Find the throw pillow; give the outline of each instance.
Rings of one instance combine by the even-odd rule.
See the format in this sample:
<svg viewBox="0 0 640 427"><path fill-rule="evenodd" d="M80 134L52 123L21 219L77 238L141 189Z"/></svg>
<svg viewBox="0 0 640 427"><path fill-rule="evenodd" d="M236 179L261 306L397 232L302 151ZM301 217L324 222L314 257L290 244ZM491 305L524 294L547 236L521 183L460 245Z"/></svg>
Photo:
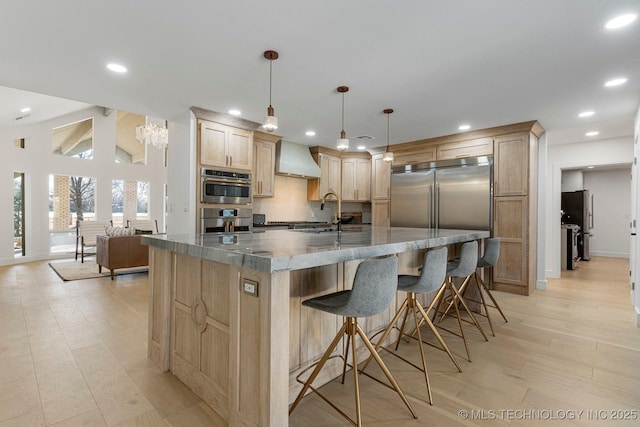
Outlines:
<svg viewBox="0 0 640 427"><path fill-rule="evenodd" d="M113 237L122 236L128 236L133 235L135 234L135 230L130 228L120 227L106 226L105 228L105 232L107 236Z"/></svg>

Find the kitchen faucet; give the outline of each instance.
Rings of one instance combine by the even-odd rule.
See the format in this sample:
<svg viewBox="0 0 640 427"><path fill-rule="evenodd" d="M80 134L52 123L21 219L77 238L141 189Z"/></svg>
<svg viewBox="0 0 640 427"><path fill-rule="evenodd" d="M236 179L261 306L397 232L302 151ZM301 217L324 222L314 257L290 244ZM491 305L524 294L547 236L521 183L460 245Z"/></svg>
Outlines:
<svg viewBox="0 0 640 427"><path fill-rule="evenodd" d="M341 212L341 200L337 193L332 191L328 191L322 198L320 208L322 210L324 210L325 201L327 197L328 196L332 195L337 199L338 205L337 214L336 212L337 230L339 232L341 232L341 216L340 218Z"/></svg>

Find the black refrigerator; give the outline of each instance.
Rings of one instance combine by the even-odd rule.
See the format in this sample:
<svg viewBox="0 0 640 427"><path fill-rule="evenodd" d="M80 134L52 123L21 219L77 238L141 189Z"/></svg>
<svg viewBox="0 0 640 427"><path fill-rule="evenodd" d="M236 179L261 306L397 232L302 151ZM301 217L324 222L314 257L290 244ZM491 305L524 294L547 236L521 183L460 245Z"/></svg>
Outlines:
<svg viewBox="0 0 640 427"><path fill-rule="evenodd" d="M592 234L593 226L593 195L587 190L581 190L570 192L561 192L561 208L564 213L562 219L562 224L577 224L580 228L580 232L577 243L578 255L579 258L586 261L590 260L590 238L594 235Z"/></svg>

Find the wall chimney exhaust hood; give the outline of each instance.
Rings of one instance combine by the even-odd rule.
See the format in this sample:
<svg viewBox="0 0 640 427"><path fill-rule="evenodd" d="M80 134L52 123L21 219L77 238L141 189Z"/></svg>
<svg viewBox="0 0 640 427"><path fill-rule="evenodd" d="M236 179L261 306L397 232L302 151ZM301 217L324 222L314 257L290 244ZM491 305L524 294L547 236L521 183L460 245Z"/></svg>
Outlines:
<svg viewBox="0 0 640 427"><path fill-rule="evenodd" d="M319 167L313 159L309 150L309 147L288 141L280 140L276 145L276 161L275 172L280 175L292 176L309 179L318 178L322 175Z"/></svg>

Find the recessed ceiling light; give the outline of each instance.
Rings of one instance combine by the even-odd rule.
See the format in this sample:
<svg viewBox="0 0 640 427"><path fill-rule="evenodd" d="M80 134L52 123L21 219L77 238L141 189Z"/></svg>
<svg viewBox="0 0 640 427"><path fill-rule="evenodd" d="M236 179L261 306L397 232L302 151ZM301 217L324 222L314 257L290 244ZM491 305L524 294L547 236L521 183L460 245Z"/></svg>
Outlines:
<svg viewBox="0 0 640 427"><path fill-rule="evenodd" d="M628 25L632 23L636 19L637 15L635 14L625 14L616 17L610 20L606 23L605 28L610 29L617 29Z"/></svg>
<svg viewBox="0 0 640 427"><path fill-rule="evenodd" d="M458 127L459 130L468 130L472 127L468 124L463 124Z"/></svg>
<svg viewBox="0 0 640 427"><path fill-rule="evenodd" d="M241 111L236 109L232 109L228 110L228 113L232 115L237 116L241 115Z"/></svg>
<svg viewBox="0 0 640 427"><path fill-rule="evenodd" d="M119 64L113 63L109 63L108 65L107 63L107 68L112 71L118 73L125 73L127 72L127 68L124 66Z"/></svg>
<svg viewBox="0 0 640 427"><path fill-rule="evenodd" d="M20 112L22 113L26 113L32 110L31 109L30 107L25 107L21 109Z"/></svg>
<svg viewBox="0 0 640 427"><path fill-rule="evenodd" d="M598 131L590 131L585 134L585 135L589 137L594 136L600 135Z"/></svg>
<svg viewBox="0 0 640 427"><path fill-rule="evenodd" d="M311 130L307 131L305 133L306 136L315 136L316 134L316 132Z"/></svg>
<svg viewBox="0 0 640 427"><path fill-rule="evenodd" d="M613 87L621 85L627 82L627 78L621 77L622 78L617 78L607 81L604 86L607 87Z"/></svg>
<svg viewBox="0 0 640 427"><path fill-rule="evenodd" d="M366 146L362 145L357 146L357 149L360 150L365 150L366 148Z"/></svg>
<svg viewBox="0 0 640 427"><path fill-rule="evenodd" d="M590 165L586 167L589 169L592 169L596 167L592 165Z"/></svg>
<svg viewBox="0 0 640 427"><path fill-rule="evenodd" d="M584 111L580 113L579 112L578 117L583 118L592 116L596 113L593 111Z"/></svg>

